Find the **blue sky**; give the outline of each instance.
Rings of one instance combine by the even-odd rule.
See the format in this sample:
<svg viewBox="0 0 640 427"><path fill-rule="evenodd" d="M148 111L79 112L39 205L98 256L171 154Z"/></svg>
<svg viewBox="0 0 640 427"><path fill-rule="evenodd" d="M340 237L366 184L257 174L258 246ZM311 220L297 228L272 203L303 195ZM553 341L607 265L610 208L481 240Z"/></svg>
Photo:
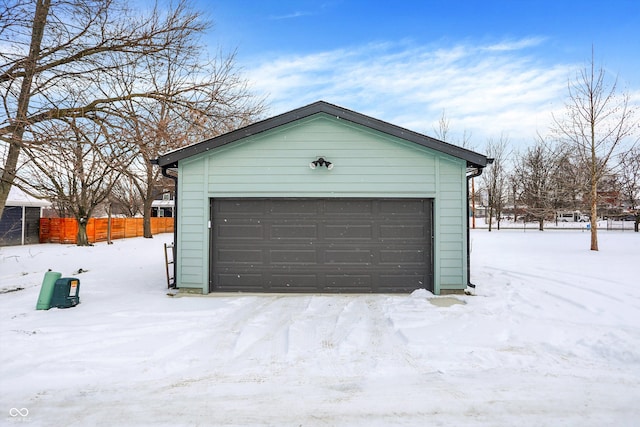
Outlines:
<svg viewBox="0 0 640 427"><path fill-rule="evenodd" d="M257 94L267 95L269 117L321 99L432 136L444 111L449 123L449 141L459 143L466 134L472 147L481 151L489 138L507 137L515 144L527 144L535 140L536 132L546 134L553 111L561 111L567 94L567 82L590 60L592 45L597 63L619 79L619 87L632 93L634 102L640 103L640 0L608 0L416 1L332 0L322 1L262 0L199 0L195 3L215 24L205 41L213 50L237 50L237 61Z"/></svg>

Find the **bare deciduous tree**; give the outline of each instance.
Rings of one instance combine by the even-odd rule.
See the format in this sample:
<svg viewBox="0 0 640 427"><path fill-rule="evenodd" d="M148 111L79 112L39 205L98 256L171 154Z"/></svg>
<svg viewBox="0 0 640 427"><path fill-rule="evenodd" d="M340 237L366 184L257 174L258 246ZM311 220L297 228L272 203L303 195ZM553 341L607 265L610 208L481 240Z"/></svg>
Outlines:
<svg viewBox="0 0 640 427"><path fill-rule="evenodd" d="M554 198L556 190L556 175L562 158L555 149L548 144L543 138L539 137L535 145L527 149L526 153L521 156L515 167L515 176L518 181L518 187L521 191L519 199L527 216L532 218L538 222L540 231L544 231L544 220L555 214Z"/></svg>
<svg viewBox="0 0 640 427"><path fill-rule="evenodd" d="M177 45L208 28L208 23L201 20L199 14L188 9L186 1L181 0L170 10L159 10L157 6L150 13L129 10L124 0L49 0L23 1L15 0L0 12L3 18L0 28L0 43L12 47L0 53L0 94L2 105L0 120L0 144L4 144L0 181L0 216L4 208L10 188L17 174L22 150L31 146L35 140L47 145L40 135L36 135L38 125L65 119L83 120L106 126L111 117L122 117L122 103L131 99L153 101L179 102L183 93L158 93L155 89L137 85L134 90L123 92L118 90L117 80L122 74L122 69L172 51Z"/></svg>
<svg viewBox="0 0 640 427"><path fill-rule="evenodd" d="M133 152L123 139L117 135L109 134L106 128L91 122L69 119L57 121L45 131L41 128L38 133L46 143L40 144L32 144L23 150L29 159L25 167L24 177L28 177L29 186L56 203L57 207L67 215L71 214L78 222L77 245L82 246L89 245L86 226L98 205L107 199L113 187L132 159Z"/></svg>
<svg viewBox="0 0 640 427"><path fill-rule="evenodd" d="M125 73L120 81L126 81L128 76L145 75L149 90L162 95L162 102L149 102L132 97L122 105L129 119L130 134L138 151L138 157L128 172L133 187L143 203L142 210L144 214L144 237L152 237L150 221L152 206L162 179L161 170L151 162L164 152L230 131L255 121L264 111L263 103L248 92L246 83L234 65L235 55L219 56L212 60L202 61L197 54L198 46L184 39L182 45L174 46L172 51L137 63L135 72ZM134 91L141 83L133 80L125 90ZM180 102L169 102L176 99Z"/></svg>
<svg viewBox="0 0 640 427"><path fill-rule="evenodd" d="M134 187L132 178L128 177L128 171L125 170L122 177L114 185L108 199L108 203L110 204L111 213L115 215L123 215L127 217L134 217L138 215L142 215L142 209L143 203Z"/></svg>
<svg viewBox="0 0 640 427"><path fill-rule="evenodd" d="M498 141L491 139L487 142L486 152L488 157L493 158L493 162L490 167L485 170L481 177L483 182L483 186L487 192L488 206L489 210L487 214L488 224L488 230L492 231L493 218L496 218L498 230L500 229L500 223L504 206L507 196L507 191L508 167L506 163L509 155L508 148L508 137L503 134Z"/></svg>
<svg viewBox="0 0 640 427"><path fill-rule="evenodd" d="M620 172L618 176L623 201L627 204L630 211L634 212L635 218L634 231L639 233L640 215L640 208L638 208L640 201L640 146L636 146L628 152L621 155L620 168Z"/></svg>
<svg viewBox="0 0 640 427"><path fill-rule="evenodd" d="M461 138L454 140L452 140L450 133L450 119L446 116L446 112L443 110L442 114L438 122L438 127L434 128L434 132L437 138L443 141L469 149L473 149L471 145L471 133L466 130L464 130Z"/></svg>
<svg viewBox="0 0 640 427"><path fill-rule="evenodd" d="M617 79L610 81L603 68L597 68L593 54L590 63L578 73L575 80L568 85L568 97L564 117L554 117L554 131L558 138L572 147L581 158L583 164L587 166L589 173L589 191L591 226L591 239L590 250L598 251L597 223L598 185L608 169L609 161L624 149L624 143L632 138L637 130L636 112L630 103L630 99L627 93L617 94Z"/></svg>
<svg viewBox="0 0 640 427"><path fill-rule="evenodd" d="M584 197L588 192L588 188L589 178L586 169L582 164L579 157L574 154L566 145L561 145L555 149L554 153L556 157L557 167L556 173L552 176L553 184L553 205L556 211L575 211L584 209Z"/></svg>

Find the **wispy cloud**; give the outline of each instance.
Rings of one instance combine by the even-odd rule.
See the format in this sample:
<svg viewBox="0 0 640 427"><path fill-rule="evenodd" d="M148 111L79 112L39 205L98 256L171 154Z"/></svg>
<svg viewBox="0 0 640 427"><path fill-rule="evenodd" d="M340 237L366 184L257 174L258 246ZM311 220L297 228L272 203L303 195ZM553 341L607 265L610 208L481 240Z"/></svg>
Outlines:
<svg viewBox="0 0 640 427"><path fill-rule="evenodd" d="M537 46L541 44L546 40L542 37L532 37L516 40L507 40L497 43L486 46L485 49L488 51L515 51Z"/></svg>
<svg viewBox="0 0 640 427"><path fill-rule="evenodd" d="M279 15L273 15L269 16L270 21L271 20L281 20L294 19L300 17L313 15L313 13L311 12L297 11L294 12L289 14Z"/></svg>
<svg viewBox="0 0 640 427"><path fill-rule="evenodd" d="M325 100L419 132L433 134L443 110L450 122L452 134L471 133L476 147L483 147L487 139L505 133L515 143L528 143L534 140L537 131L545 132L550 122L551 112L563 106L567 80L579 65L573 64L547 64L524 49L541 45L542 39L530 38L484 45L460 44L448 47L416 46L405 44L381 43L295 56L284 56L258 64L249 70L249 77L258 93L268 94L273 115L319 100Z"/></svg>

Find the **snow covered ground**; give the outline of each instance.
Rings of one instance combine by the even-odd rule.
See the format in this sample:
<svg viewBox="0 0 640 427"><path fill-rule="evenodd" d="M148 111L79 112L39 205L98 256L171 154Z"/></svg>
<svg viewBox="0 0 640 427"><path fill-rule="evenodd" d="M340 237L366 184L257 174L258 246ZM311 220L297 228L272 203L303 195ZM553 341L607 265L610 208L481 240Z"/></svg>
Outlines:
<svg viewBox="0 0 640 427"><path fill-rule="evenodd" d="M600 252L589 252L589 233L578 231L472 231L472 280L477 286L475 295L454 297L462 303L446 307L431 304L437 298L422 289L410 295L220 295L212 297L168 297L162 244L171 240L172 235L122 240L87 248L55 244L0 248L0 424L51 426L497 426L637 426L640 422L640 233L600 231ZM43 275L48 268L80 279L80 306L67 309L35 310Z"/></svg>

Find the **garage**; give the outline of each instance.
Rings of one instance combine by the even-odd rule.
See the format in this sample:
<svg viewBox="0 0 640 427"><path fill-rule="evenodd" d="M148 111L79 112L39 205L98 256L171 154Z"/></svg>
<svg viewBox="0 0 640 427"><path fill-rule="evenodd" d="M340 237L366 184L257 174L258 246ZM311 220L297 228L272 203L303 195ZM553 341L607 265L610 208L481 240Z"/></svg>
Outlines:
<svg viewBox="0 0 640 427"><path fill-rule="evenodd" d="M280 292L355 292L359 293L382 292L410 292L418 288L432 289L432 255L431 230L432 204L430 199L350 199L346 198L270 199L224 199L211 199L212 236L211 291Z"/></svg>
<svg viewBox="0 0 640 427"><path fill-rule="evenodd" d="M52 204L42 199L37 199L25 193L16 186L12 186L8 198L4 211L0 220L0 247L4 246L21 245L39 243L40 220L42 209Z"/></svg>
<svg viewBox="0 0 640 427"><path fill-rule="evenodd" d="M319 101L161 155L155 161L164 175L176 181L174 262L175 284L180 292L206 294L223 292L400 293L424 288L434 294L461 293L470 285L468 180L479 175L490 160L483 155L334 104Z"/></svg>

